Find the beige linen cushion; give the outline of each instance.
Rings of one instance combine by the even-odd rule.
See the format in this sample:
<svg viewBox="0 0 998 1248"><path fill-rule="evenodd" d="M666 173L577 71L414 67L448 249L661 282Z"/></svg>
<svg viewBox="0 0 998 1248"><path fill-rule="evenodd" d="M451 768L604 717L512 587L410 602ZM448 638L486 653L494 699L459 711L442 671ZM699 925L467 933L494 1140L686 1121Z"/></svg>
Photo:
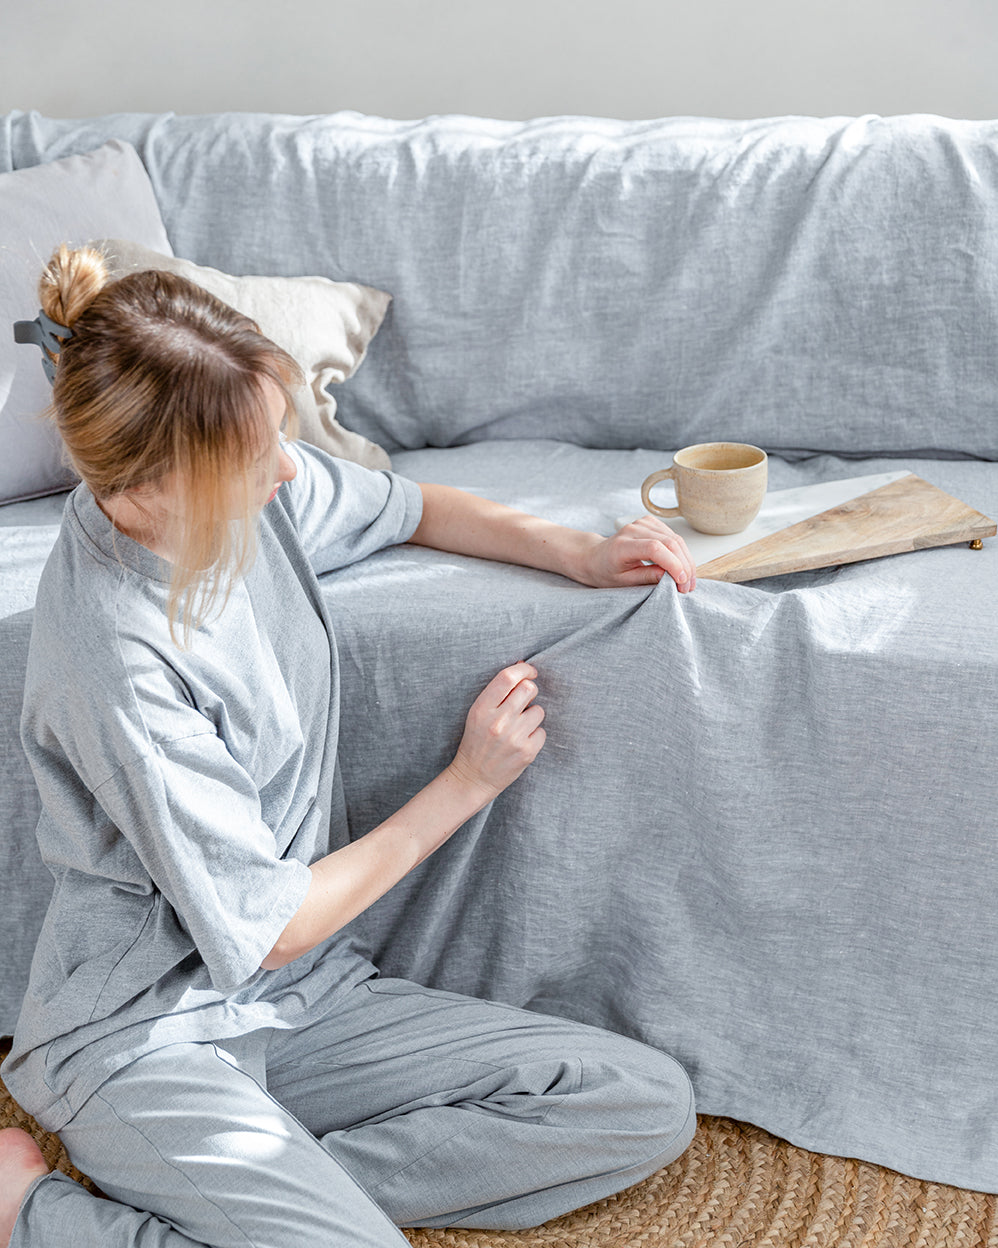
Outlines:
<svg viewBox="0 0 998 1248"><path fill-rule="evenodd" d="M357 370L392 301L389 294L361 284L336 282L323 277L232 276L212 268L162 254L134 242L106 238L91 244L104 252L112 278L119 278L133 272L155 269L175 273L195 283L253 320L263 334L292 355L305 373L306 385L295 394L300 438L333 454L372 468L390 468L390 458L382 448L342 426L336 419L336 401L326 390L327 384L343 382Z"/></svg>

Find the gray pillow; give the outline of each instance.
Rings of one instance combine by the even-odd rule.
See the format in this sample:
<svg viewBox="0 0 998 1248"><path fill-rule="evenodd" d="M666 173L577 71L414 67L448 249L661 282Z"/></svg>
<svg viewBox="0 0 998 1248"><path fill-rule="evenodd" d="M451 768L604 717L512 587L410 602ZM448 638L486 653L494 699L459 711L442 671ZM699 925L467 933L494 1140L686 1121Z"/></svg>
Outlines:
<svg viewBox="0 0 998 1248"><path fill-rule="evenodd" d="M358 368L387 311L392 296L368 286L331 280L323 277L234 276L182 259L160 254L137 243L118 239L104 239L93 243L105 252L113 277L155 268L183 276L251 318L265 335L290 353L303 369L307 383L295 395L302 439L335 455L372 468L390 467L389 457L381 447L340 425L336 419L336 402L325 387L346 380Z"/></svg>
<svg viewBox="0 0 998 1248"><path fill-rule="evenodd" d="M115 139L87 154L63 158L43 165L0 174L0 442L0 504L68 489L75 481L64 461L61 442L52 424L41 416L51 400L51 388L43 370L39 348L13 342L12 322L36 317L38 309L37 285L41 271L54 249L63 242L78 246L94 236L126 234L166 254L172 251L147 172L133 146Z"/></svg>

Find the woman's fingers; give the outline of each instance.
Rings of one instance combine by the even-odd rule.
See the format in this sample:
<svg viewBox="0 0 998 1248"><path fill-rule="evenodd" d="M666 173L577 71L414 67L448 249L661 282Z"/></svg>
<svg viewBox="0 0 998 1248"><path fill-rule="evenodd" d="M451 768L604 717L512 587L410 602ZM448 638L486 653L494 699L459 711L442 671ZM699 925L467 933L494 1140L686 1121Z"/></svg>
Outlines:
<svg viewBox="0 0 998 1248"><path fill-rule="evenodd" d="M641 558L654 566L660 567L674 580L681 591L687 592L695 586L696 568L682 539L676 536L675 540L650 538L644 542Z"/></svg>
<svg viewBox="0 0 998 1248"><path fill-rule="evenodd" d="M467 718L463 737L452 765L454 773L497 794L509 785L534 759L546 740L546 735L541 725L545 712L534 700L537 695L536 670L531 663L521 662L505 668L492 679L473 704Z"/></svg>
<svg viewBox="0 0 998 1248"><path fill-rule="evenodd" d="M501 670L486 687L473 704L473 710L480 713L503 712L508 716L518 714L531 703L538 693L537 670L532 664L524 661Z"/></svg>
<svg viewBox="0 0 998 1248"><path fill-rule="evenodd" d="M534 680L527 677L521 679L499 705L509 713L519 713L533 701L538 692L538 686Z"/></svg>
<svg viewBox="0 0 998 1248"><path fill-rule="evenodd" d="M524 660L511 665L501 670L489 683L476 700L476 702L497 707L513 693L524 680L532 680L537 677L537 669L531 664Z"/></svg>
<svg viewBox="0 0 998 1248"><path fill-rule="evenodd" d="M480 709L488 718L491 731L495 735L514 730L518 725L527 727L528 733L544 716L543 708L532 704L538 693L538 686L535 679L537 672L533 665L523 662L502 670L486 689L484 705ZM529 707L532 713L528 721L524 715Z"/></svg>
<svg viewBox="0 0 998 1248"><path fill-rule="evenodd" d="M685 574L685 579L695 585L696 564L684 540L667 525L653 516L645 516L635 524L643 534L647 534L651 540L658 543L660 548L670 557L678 562L678 566ZM672 574L672 570L666 566L666 570ZM660 562L654 558L651 562ZM662 562L659 566L665 566Z"/></svg>
<svg viewBox="0 0 998 1248"><path fill-rule="evenodd" d="M615 537L618 564L617 584L634 585L655 583L663 572L672 578L681 592L688 592L696 586L696 566L683 539L660 521L648 515L622 528Z"/></svg>
<svg viewBox="0 0 998 1248"><path fill-rule="evenodd" d="M696 566L684 540L660 520L649 515L623 526L612 538L606 539L593 549L590 562L591 577L586 583L608 587L656 584L665 573L675 582L680 592L690 592L696 585Z"/></svg>

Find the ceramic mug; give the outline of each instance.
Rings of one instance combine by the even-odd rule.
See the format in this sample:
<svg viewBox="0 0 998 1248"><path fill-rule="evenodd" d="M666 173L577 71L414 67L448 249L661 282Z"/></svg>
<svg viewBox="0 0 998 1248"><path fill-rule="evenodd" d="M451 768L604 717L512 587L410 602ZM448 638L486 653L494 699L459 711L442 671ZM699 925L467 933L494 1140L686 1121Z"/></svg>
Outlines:
<svg viewBox="0 0 998 1248"><path fill-rule="evenodd" d="M767 488L768 462L766 453L753 445L730 442L712 442L689 446L675 453L672 467L654 472L644 480L641 489L642 502L648 511L659 517L674 517L680 515L695 529L703 533L719 535L740 532L752 522L761 507ZM670 478L675 486L678 506L671 508L660 507L651 501L650 492L655 483Z"/></svg>

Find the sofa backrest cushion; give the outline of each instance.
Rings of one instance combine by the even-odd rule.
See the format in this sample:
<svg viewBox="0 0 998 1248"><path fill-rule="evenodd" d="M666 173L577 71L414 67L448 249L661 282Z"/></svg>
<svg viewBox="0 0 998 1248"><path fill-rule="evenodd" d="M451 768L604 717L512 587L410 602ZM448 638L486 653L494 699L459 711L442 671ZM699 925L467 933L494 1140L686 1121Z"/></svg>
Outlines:
<svg viewBox="0 0 998 1248"><path fill-rule="evenodd" d="M998 123L950 121L935 117L789 118L740 122L678 118L644 123L561 117L523 123L448 116L407 123L349 113L321 117L121 115L87 121L58 121L22 112L0 121L0 157L17 166L91 147L114 134L133 142L146 162L176 254L235 273L320 274L386 289L394 302L364 365L338 395L341 423L388 448L457 444L487 438L548 437L589 446L671 448L702 440L735 439L775 450L856 454L925 452L998 458L998 373L993 363L998 317Z"/></svg>
<svg viewBox="0 0 998 1248"><path fill-rule="evenodd" d="M14 343L12 321L34 319L38 312L38 282L45 265L60 242L81 246L96 234L122 234L168 253L170 246L149 179L136 152L126 143L114 140L91 145L95 150L61 159L43 158L46 163L18 171L0 173L0 493L0 503L62 491L75 482L54 425L43 416L51 401L51 386L44 373L39 347Z"/></svg>

